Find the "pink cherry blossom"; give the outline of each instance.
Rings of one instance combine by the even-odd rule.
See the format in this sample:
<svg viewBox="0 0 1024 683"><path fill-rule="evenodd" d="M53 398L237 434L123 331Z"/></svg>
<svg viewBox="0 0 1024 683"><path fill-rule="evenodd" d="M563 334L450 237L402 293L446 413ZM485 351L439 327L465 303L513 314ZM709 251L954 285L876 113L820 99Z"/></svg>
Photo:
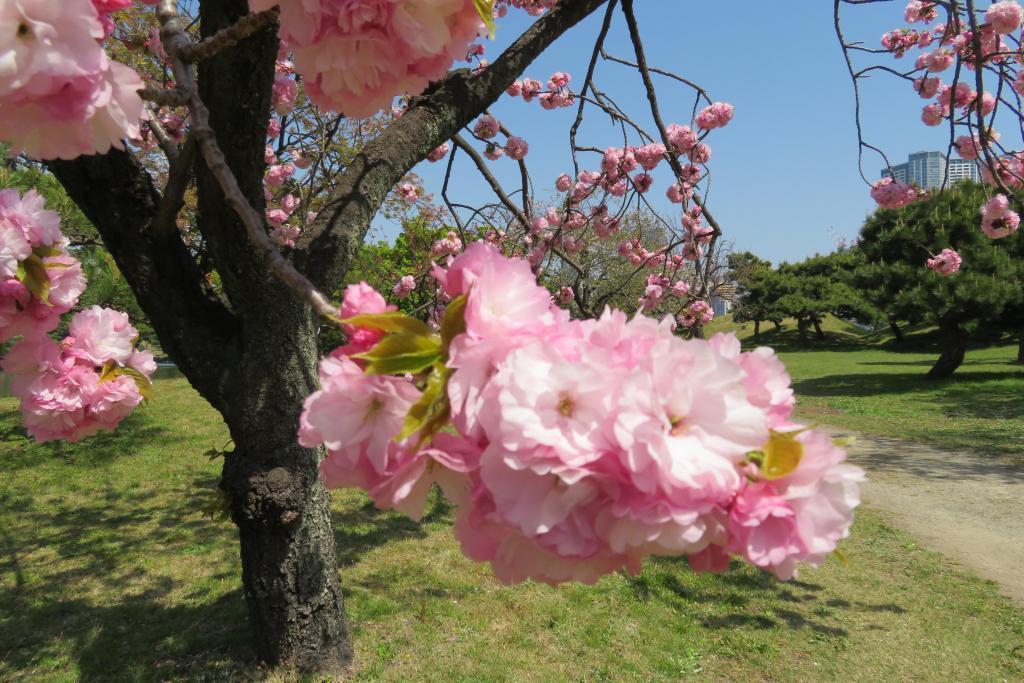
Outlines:
<svg viewBox="0 0 1024 683"><path fill-rule="evenodd" d="M551 77L548 82L549 89L554 90L562 89L568 87L571 77L568 73L560 72L556 72Z"/></svg>
<svg viewBox="0 0 1024 683"><path fill-rule="evenodd" d="M528 154L529 147L528 143L520 137L514 136L510 136L507 140L504 148L509 157L514 160L522 160Z"/></svg>
<svg viewBox="0 0 1024 683"><path fill-rule="evenodd" d="M391 105L392 99L403 92L418 94L432 81L440 78L454 61L464 58L470 44L482 33L483 23L471 2L396 3L380 0L357 4L300 0L249 0L250 10L261 11L280 5L280 33L293 50L296 70L303 75L306 92L315 103L327 109L333 109L355 118L365 117Z"/></svg>
<svg viewBox="0 0 1024 683"><path fill-rule="evenodd" d="M477 137L485 139L493 138L500 130L500 123L493 116L485 115L478 119L474 127L474 133Z"/></svg>
<svg viewBox="0 0 1024 683"><path fill-rule="evenodd" d="M69 354L87 361L93 365L100 366L108 362L126 365L134 350L134 344L139 332L131 325L127 314L114 310L93 306L76 314L73 318L69 327L69 336L64 347Z"/></svg>
<svg viewBox="0 0 1024 683"><path fill-rule="evenodd" d="M298 85L296 81L283 74L276 74L272 91L272 106L276 113L281 116L285 116L294 109L298 92Z"/></svg>
<svg viewBox="0 0 1024 683"><path fill-rule="evenodd" d="M0 54L6 54L6 68L0 69L0 139L10 142L13 150L41 159L70 158L124 147L123 139L140 139L144 107L137 92L143 85L137 73L125 65L110 60L99 43L106 34L96 7L90 0L70 0L57 4L43 0L25 0L0 4L0 24L15 28L0 43Z"/></svg>
<svg viewBox="0 0 1024 683"><path fill-rule="evenodd" d="M1008 198L1002 194L997 194L981 207L982 220L981 227L983 232L991 239L1002 239L1014 233L1019 228L1020 216L1009 208L1010 204Z"/></svg>
<svg viewBox="0 0 1024 683"><path fill-rule="evenodd" d="M687 126L682 126L675 124L671 124L666 127L666 132L668 139L673 151L677 154L684 154L688 152L697 144L698 140L697 135Z"/></svg>
<svg viewBox="0 0 1024 683"><path fill-rule="evenodd" d="M686 341L673 333L673 322L607 311L597 320L577 321L555 305L526 261L504 257L494 246L481 240L433 272L447 301L464 295L465 331L453 336L446 351L448 426L422 445L397 439L409 409L422 394L407 377L366 376L357 364L337 352L320 364L321 390L308 397L300 422L300 442L307 446L325 445L329 453L320 470L327 486L359 486L381 507L421 515L430 488L436 483L457 507L455 529L465 555L490 564L500 581L591 582L617 569L636 572L647 555L688 555L695 570L723 571L732 553L785 579L795 574L797 562L820 563L848 533L863 473L843 462L845 455L824 434L789 424L793 403L788 373L770 349L743 353L734 335ZM383 309L383 298L363 284L346 292L347 312ZM762 472L766 455L781 438L800 455L788 470ZM650 298L686 294L685 282L654 271L646 277ZM678 270L684 261L648 250L633 237L619 251ZM563 216L553 209L539 219L574 231L576 210ZM576 293L564 287L554 297L566 305ZM615 217L594 207L589 219L599 221ZM702 316L706 301L687 306L695 318ZM551 239L547 226L537 226L538 242ZM699 211L686 216L698 222Z"/></svg>
<svg viewBox="0 0 1024 683"><path fill-rule="evenodd" d="M734 113L734 108L731 104L720 102L716 102L706 107L698 113L694 120L697 126L702 129L708 130L725 126L732 120Z"/></svg>
<svg viewBox="0 0 1024 683"><path fill-rule="evenodd" d="M954 274L959 270L962 260L959 254L955 250L948 248L944 248L938 255L928 259L926 264L928 268L933 270L943 276L948 276Z"/></svg>
<svg viewBox="0 0 1024 683"><path fill-rule="evenodd" d="M415 278L411 275L405 275L395 285L392 291L396 297L402 299L407 298L416 287L416 283Z"/></svg>
<svg viewBox="0 0 1024 683"><path fill-rule="evenodd" d="M871 196L881 208L898 209L917 201L922 195L919 190L915 187L889 177L872 183Z"/></svg>
<svg viewBox="0 0 1024 683"><path fill-rule="evenodd" d="M998 34L1010 34L1019 28L1024 18L1024 11L1016 0L1005 0L991 4L985 14L985 21L991 25L993 31Z"/></svg>
<svg viewBox="0 0 1024 683"><path fill-rule="evenodd" d="M281 187L287 179L291 178L295 173L295 166L289 162L272 165L267 170L265 178L265 183L271 187Z"/></svg>
<svg viewBox="0 0 1024 683"><path fill-rule="evenodd" d="M914 80L914 89L922 98L927 99L935 97L942 82L940 78L936 77L929 77L923 76Z"/></svg>
<svg viewBox="0 0 1024 683"><path fill-rule="evenodd" d="M451 148L449 143L445 142L440 146L431 151L427 156L427 160L432 163L438 162L447 156Z"/></svg>
<svg viewBox="0 0 1024 683"><path fill-rule="evenodd" d="M948 108L936 103L932 103L924 107L922 111L922 121L929 126L937 126L941 124L945 116L948 115Z"/></svg>
<svg viewBox="0 0 1024 683"><path fill-rule="evenodd" d="M362 314L374 314L396 309L392 306L388 306L382 295L365 282L361 282L346 287L339 313L342 320ZM380 330L346 324L342 326L348 338L348 344L335 350L334 355L340 356L351 355L365 351L374 346L385 334Z"/></svg>
<svg viewBox="0 0 1024 683"><path fill-rule="evenodd" d="M677 316L677 319L683 327L692 327L709 323L714 319L714 313L712 307L706 301L700 300L695 300L687 308Z"/></svg>
<svg viewBox="0 0 1024 683"><path fill-rule="evenodd" d="M954 56L949 50L940 48L924 56L925 65L928 71L937 73L944 71L951 66L954 60Z"/></svg>

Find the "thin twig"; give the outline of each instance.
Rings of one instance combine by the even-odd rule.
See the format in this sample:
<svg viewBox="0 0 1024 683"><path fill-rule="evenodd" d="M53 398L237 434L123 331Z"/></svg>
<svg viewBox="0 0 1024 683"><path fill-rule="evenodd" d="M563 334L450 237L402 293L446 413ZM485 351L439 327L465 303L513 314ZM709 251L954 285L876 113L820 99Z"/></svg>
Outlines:
<svg viewBox="0 0 1024 683"><path fill-rule="evenodd" d="M192 113L192 135L197 141L208 168L219 184L226 200L240 218L251 241L264 258L268 269L281 281L303 297L319 315L331 320L337 320L338 309L303 275L282 255L266 230L264 218L246 199L217 142L215 134L209 122L209 112L198 93L191 67L180 56L183 49L191 43L182 26L177 12L175 0L160 0L157 11L161 26L161 40L170 59L178 87L188 96L189 107Z"/></svg>

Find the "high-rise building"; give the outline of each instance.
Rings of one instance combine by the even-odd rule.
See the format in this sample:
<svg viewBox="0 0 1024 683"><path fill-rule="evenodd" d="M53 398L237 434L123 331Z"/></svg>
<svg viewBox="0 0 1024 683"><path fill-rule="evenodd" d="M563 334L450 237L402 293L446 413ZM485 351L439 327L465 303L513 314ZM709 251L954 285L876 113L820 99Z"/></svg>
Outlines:
<svg viewBox="0 0 1024 683"><path fill-rule="evenodd" d="M970 161L959 158L951 158L949 159L948 170L949 179L950 183L962 180L972 180L977 182L981 182L981 175L979 169L979 165L977 161Z"/></svg>
<svg viewBox="0 0 1024 683"><path fill-rule="evenodd" d="M891 173L889 168L881 170L882 178L891 177L902 182L915 184L924 189L932 189L941 187L945 181L948 184L967 179L981 181L978 163L951 156L947 164L945 153L936 151L910 153L907 162L892 166Z"/></svg>

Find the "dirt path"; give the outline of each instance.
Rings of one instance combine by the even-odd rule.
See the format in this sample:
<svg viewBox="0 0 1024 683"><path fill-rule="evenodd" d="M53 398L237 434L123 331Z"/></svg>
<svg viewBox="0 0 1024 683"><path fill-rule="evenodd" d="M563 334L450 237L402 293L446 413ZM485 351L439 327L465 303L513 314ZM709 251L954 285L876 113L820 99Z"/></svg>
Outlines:
<svg viewBox="0 0 1024 683"><path fill-rule="evenodd" d="M1002 593L1024 606L1024 467L986 461L980 456L930 447L890 438L857 434L857 440L849 449L851 460L867 470L869 478L863 489L865 505L881 510L892 523L919 538L923 545L944 554L980 576L998 582ZM848 430L832 429L835 435L851 434Z"/></svg>

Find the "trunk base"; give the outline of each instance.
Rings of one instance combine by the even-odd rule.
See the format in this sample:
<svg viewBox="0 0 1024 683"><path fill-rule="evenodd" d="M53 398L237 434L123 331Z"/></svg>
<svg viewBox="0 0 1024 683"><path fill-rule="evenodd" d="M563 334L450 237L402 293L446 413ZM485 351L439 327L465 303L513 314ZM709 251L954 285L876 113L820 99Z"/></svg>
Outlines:
<svg viewBox="0 0 1024 683"><path fill-rule="evenodd" d="M963 362L965 356L967 344L967 336L955 333L948 336L946 344L939 358L927 374L927 378L932 380L945 379L953 375Z"/></svg>
<svg viewBox="0 0 1024 683"><path fill-rule="evenodd" d="M239 530L243 571L243 588L255 637L258 658L270 667L302 674L342 674L349 668L353 653L344 611L328 494L316 477L317 453L294 444L294 452L275 460L296 463L300 467L263 469L253 460L236 452L226 459L222 484L232 502L232 516Z"/></svg>

